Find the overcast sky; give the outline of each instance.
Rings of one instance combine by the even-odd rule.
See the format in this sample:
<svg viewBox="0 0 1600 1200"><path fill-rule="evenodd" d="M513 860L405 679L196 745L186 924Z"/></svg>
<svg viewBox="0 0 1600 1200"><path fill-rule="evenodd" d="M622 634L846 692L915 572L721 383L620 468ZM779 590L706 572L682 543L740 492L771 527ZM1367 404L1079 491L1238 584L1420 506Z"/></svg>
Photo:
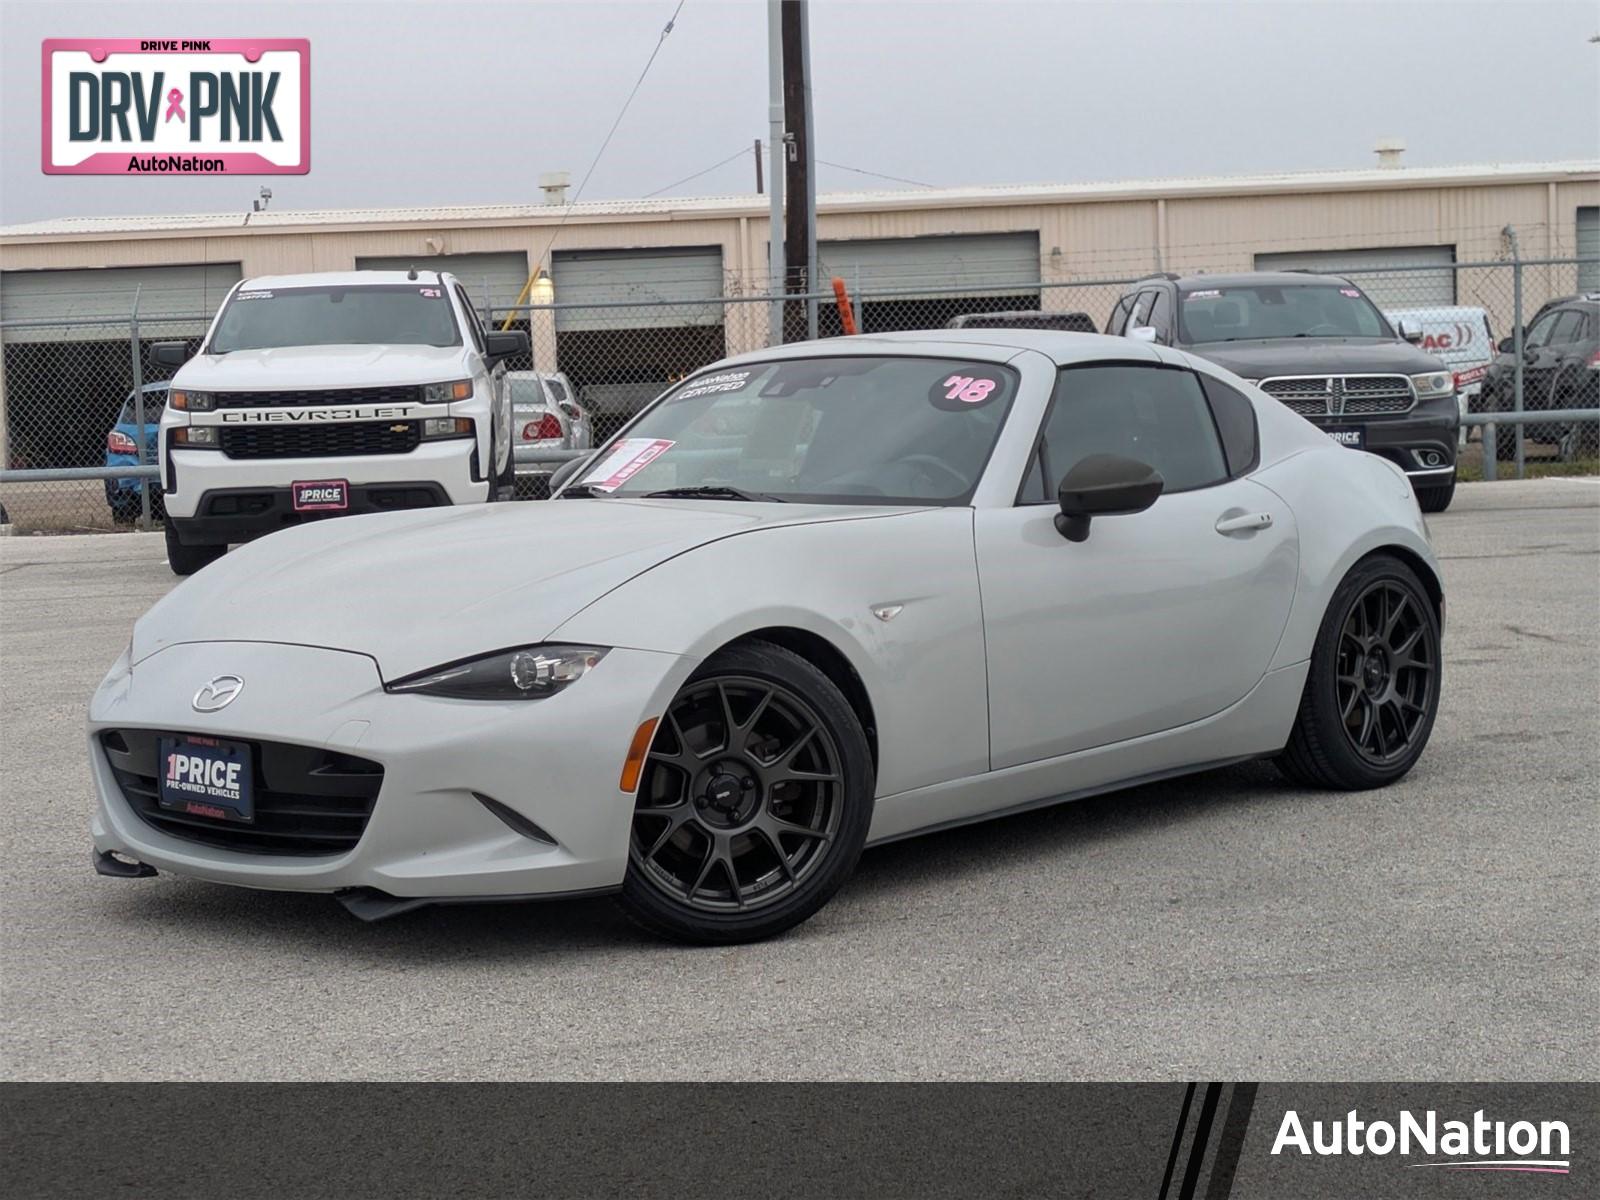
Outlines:
<svg viewBox="0 0 1600 1200"><path fill-rule="evenodd" d="M1407 165L1600 157L1600 4L1592 1L1204 3L814 0L811 29L818 159L934 185L1077 181L1372 165L1376 138L1404 137ZM70 215L244 211L262 183L273 187L275 209L535 201L539 173L565 168L581 179L677 1L527 0L522 3L82 3L0 0L0 223ZM40 40L46 37L307 37L313 45L311 175L222 179L43 176L39 164ZM744 155L666 195L719 195L754 191L750 142L766 135L766 7L762 0L689 0L583 198L641 197L744 149ZM822 165L818 190L904 186Z"/></svg>

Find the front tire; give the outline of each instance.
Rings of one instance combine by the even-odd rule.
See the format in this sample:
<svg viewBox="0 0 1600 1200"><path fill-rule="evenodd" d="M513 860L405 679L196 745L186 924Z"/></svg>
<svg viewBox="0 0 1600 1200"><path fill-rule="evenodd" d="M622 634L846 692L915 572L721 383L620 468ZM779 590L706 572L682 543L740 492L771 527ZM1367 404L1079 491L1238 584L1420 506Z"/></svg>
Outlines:
<svg viewBox="0 0 1600 1200"><path fill-rule="evenodd" d="M1339 585L1325 615L1314 645L1307 678L1291 737L1276 763L1291 781L1307 786L1341 790L1363 790L1385 786L1403 777L1418 760L1427 742L1437 713L1442 677L1441 640L1437 611L1413 569L1392 555L1378 554L1359 562Z"/></svg>
<svg viewBox="0 0 1600 1200"><path fill-rule="evenodd" d="M1445 511L1451 503L1457 482L1453 476L1448 483L1429 487L1417 487L1415 491L1419 506L1424 513L1437 513Z"/></svg>
<svg viewBox="0 0 1600 1200"><path fill-rule="evenodd" d="M768 642L751 641L723 649L706 661L668 706L655 735L638 790L621 905L631 918L651 933L686 942L721 944L755 941L786 931L810 917L828 901L853 871L863 848L872 814L875 777L863 726L841 692L822 671L795 653Z"/></svg>
<svg viewBox="0 0 1600 1200"><path fill-rule="evenodd" d="M179 538L173 521L169 518L165 523L164 531L168 563L175 575L184 576L192 575L224 555L228 547L215 545L191 546L184 545Z"/></svg>

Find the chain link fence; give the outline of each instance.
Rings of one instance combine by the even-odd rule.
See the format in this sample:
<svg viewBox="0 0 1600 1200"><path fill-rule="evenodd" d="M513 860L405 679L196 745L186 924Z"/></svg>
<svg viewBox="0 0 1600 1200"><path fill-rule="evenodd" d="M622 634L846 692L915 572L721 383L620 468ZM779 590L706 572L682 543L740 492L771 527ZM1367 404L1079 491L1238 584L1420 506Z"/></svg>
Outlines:
<svg viewBox="0 0 1600 1200"><path fill-rule="evenodd" d="M530 351L507 362L508 369L562 376L587 415L596 446L670 385L717 359L807 337L814 324L816 336L944 328L956 317L1021 311L1055 313L1061 327L1104 329L1120 298L1139 281L1132 273L1126 278L967 285L847 288L843 304L832 291L784 296L732 295L697 301L641 300L486 307L485 323L527 331ZM159 481L34 478L25 473L42 469L131 467L155 461L154 431L164 394L156 385L171 375L148 357L152 342L182 340L197 348L211 314L133 313L52 323L0 322L3 481L0 502L18 532L109 530L143 522L140 487L149 487L151 517L160 519ZM1455 374L1465 411L1473 417L1516 411L1594 409L1600 401L1594 304L1550 312L1552 305L1595 289L1600 264L1593 260L1355 265L1345 271L1332 253L1315 269L1346 275L1395 320L1417 326L1423 347ZM1600 472L1600 426L1594 421L1565 419L1495 427L1489 451L1498 455L1499 475ZM1472 480L1484 476L1482 437L1474 426L1464 429L1458 474ZM135 383L144 384L146 428L141 454Z"/></svg>

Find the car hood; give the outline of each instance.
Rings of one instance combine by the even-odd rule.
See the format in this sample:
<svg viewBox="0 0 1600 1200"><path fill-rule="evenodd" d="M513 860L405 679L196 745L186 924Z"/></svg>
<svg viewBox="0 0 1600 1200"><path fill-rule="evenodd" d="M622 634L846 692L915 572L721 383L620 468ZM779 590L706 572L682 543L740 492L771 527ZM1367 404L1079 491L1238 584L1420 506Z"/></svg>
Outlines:
<svg viewBox="0 0 1600 1200"><path fill-rule="evenodd" d="M201 390L297 390L305 388L380 387L447 381L468 375L464 347L345 345L237 350L224 354L200 354L183 365L172 382L174 387Z"/></svg>
<svg viewBox="0 0 1600 1200"><path fill-rule="evenodd" d="M369 654L387 680L496 649L539 642L585 606L645 570L707 542L779 526L882 517L915 510L822 505L606 498L431 509L330 519L287 529L240 547L203 569L156 604L134 627L133 663L174 644L207 641L261 641L309 645Z"/></svg>
<svg viewBox="0 0 1600 1200"><path fill-rule="evenodd" d="M1383 339L1357 338L1274 338L1225 343L1209 343L1183 348L1247 379L1261 379L1275 376L1391 373L1411 375L1444 369L1440 360L1405 342Z"/></svg>

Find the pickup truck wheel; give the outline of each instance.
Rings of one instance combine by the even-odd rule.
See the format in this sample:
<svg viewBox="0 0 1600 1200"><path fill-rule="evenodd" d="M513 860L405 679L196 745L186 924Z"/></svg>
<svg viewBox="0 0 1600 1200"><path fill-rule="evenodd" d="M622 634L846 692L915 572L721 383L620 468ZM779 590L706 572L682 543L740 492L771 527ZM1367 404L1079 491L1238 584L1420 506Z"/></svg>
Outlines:
<svg viewBox="0 0 1600 1200"><path fill-rule="evenodd" d="M169 566L176 575L187 576L195 573L225 554L226 546L211 545L199 546L186 546L180 541L172 521L168 520L164 527L165 541Z"/></svg>

